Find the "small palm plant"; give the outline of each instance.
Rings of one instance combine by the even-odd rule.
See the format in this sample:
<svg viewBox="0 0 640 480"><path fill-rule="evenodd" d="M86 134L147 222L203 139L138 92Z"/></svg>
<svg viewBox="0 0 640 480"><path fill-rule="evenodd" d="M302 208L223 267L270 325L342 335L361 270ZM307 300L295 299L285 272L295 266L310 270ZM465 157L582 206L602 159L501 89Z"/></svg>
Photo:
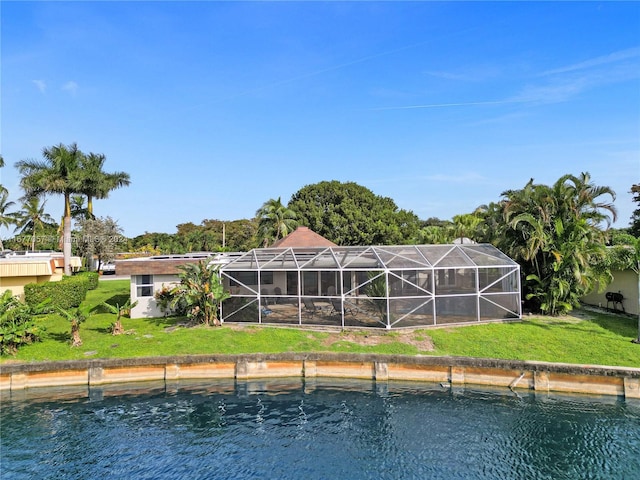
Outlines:
<svg viewBox="0 0 640 480"><path fill-rule="evenodd" d="M71 322L71 331L72 347L76 347L81 346L83 342L80 337L80 324L84 322L88 318L89 314L79 308L65 309L58 307L57 309L60 314Z"/></svg>
<svg viewBox="0 0 640 480"><path fill-rule="evenodd" d="M221 302L230 297L229 292L225 292L219 272L219 266L211 265L204 261L192 264L186 264L179 267L182 271L179 275L180 283L172 289L172 307L176 307L182 302L186 305L187 317L198 323L203 323L208 326L212 324L219 326L218 310Z"/></svg>
<svg viewBox="0 0 640 480"><path fill-rule="evenodd" d="M112 335L120 335L125 333L121 319L123 315L130 315L130 310L136 306L138 302L137 301L132 303L129 297L126 302L122 305L116 303L115 306L104 301L101 306L105 307L110 313L117 315L116 320L112 326Z"/></svg>
<svg viewBox="0 0 640 480"><path fill-rule="evenodd" d="M387 282L384 274L380 274L376 272L368 272L369 281L364 289L364 291L367 296L366 302L376 313L382 323L386 325L387 319L387 299L388 295L387 286Z"/></svg>

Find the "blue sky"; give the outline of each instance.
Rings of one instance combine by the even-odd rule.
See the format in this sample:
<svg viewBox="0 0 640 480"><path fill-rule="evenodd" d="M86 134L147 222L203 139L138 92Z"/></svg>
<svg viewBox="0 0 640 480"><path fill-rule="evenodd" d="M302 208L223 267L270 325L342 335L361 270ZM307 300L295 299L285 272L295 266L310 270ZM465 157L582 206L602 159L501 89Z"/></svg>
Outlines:
<svg viewBox="0 0 640 480"><path fill-rule="evenodd" d="M549 185L564 174L588 171L596 184L609 186L617 192L618 227L627 227L634 206L629 189L640 180L640 3L634 2L226 2L1 2L1 149L6 165L0 172L13 201L21 195L15 161L41 158L42 147L76 142L82 151L106 154L106 171L125 171L131 174L132 186L112 192L110 199L95 202L95 214L116 219L128 237L154 231L174 233L177 223L250 218L267 199L281 197L284 203L303 186L325 180L355 181L421 217L448 219L500 198L502 191L523 187L530 178ZM57 218L63 212L61 199L50 198L47 211Z"/></svg>

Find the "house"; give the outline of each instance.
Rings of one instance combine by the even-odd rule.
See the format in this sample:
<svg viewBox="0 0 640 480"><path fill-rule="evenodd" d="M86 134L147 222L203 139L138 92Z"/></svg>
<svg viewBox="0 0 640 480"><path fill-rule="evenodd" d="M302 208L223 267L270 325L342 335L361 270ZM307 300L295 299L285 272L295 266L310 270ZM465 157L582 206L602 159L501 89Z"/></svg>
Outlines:
<svg viewBox="0 0 640 480"><path fill-rule="evenodd" d="M340 247L305 227L300 227L268 248L257 248L248 252L212 254L208 253L160 256L116 261L118 274L131 275L131 301L139 303L131 312L132 318L163 316L154 297L155 292L178 282L179 265L206 260L217 265L225 288L232 296L221 305L221 321L271 324L396 328L468 323L521 318L520 269L518 264L491 245L466 244L434 245L356 246Z"/></svg>
<svg viewBox="0 0 640 480"><path fill-rule="evenodd" d="M62 252L42 251L36 252L32 251L4 253L0 261L0 294L10 289L14 295L24 299L24 286L31 283L42 283L50 281L58 281L62 279L64 274L64 257ZM71 271L78 271L82 265L81 257L71 257Z"/></svg>
<svg viewBox="0 0 640 480"><path fill-rule="evenodd" d="M196 263L204 259L208 259L220 265L224 265L241 254L230 252L217 253L207 252L199 252L180 255L161 255L157 256L116 260L115 265L115 271L120 275L130 276L130 287L131 303L138 303L131 311L131 318L147 318L160 317L166 314L160 310L154 295L164 287L170 287L179 283L179 266L189 263ZM305 227L299 227L288 236L279 240L276 244L286 241L285 245L336 245Z"/></svg>
<svg viewBox="0 0 640 480"><path fill-rule="evenodd" d="M596 289L587 295L581 298L581 302L587 305L596 306L621 311L623 306L626 313L634 315L639 315L639 293L640 287L638 274L632 270L618 270L612 272L613 280L604 291L600 292ZM622 304L607 301L607 293L621 294L623 298Z"/></svg>
<svg viewBox="0 0 640 480"><path fill-rule="evenodd" d="M162 317L165 313L161 311L154 296L156 292L165 287L170 287L179 283L180 266L190 263L197 263L202 260L211 259L214 254L209 252L200 252L181 255L166 255L120 260L116 260L116 270L119 275L130 275L130 291L131 303L137 302L136 306L131 309L130 318L145 318Z"/></svg>

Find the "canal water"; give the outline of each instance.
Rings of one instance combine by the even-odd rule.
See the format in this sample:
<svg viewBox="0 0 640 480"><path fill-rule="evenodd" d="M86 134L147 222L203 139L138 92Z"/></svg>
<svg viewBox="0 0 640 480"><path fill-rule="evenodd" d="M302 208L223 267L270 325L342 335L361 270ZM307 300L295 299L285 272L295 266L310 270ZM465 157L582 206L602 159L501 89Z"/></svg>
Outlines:
<svg viewBox="0 0 640 480"><path fill-rule="evenodd" d="M297 379L256 382L209 381L205 383L182 383L170 386L152 384L112 386L88 391L39 389L2 395L1 422L0 479L448 479L640 479L640 402L609 397L544 395L501 389L460 389L438 384L321 380L303 382Z"/></svg>

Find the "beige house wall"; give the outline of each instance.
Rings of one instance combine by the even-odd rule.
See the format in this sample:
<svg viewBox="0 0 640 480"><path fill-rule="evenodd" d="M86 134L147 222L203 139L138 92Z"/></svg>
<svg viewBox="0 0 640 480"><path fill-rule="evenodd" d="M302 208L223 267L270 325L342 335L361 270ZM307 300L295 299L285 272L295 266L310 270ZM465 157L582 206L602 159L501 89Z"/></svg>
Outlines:
<svg viewBox="0 0 640 480"><path fill-rule="evenodd" d="M32 258L11 258L0 260L0 295L9 289L14 296L24 299L24 286L31 283L43 283L49 281L57 281L61 280L63 276L62 271L58 270L55 259L47 258L36 259Z"/></svg>
<svg viewBox="0 0 640 480"><path fill-rule="evenodd" d="M6 290L10 290L14 296L18 296L22 300L24 300L24 286L31 283L44 283L50 281L59 281L62 277L62 275L43 275L39 276L31 276L9 277L4 277L0 279L0 294L3 294Z"/></svg>
<svg viewBox="0 0 640 480"><path fill-rule="evenodd" d="M639 314L639 295L638 274L630 270L613 271L614 280L601 292L595 291L581 298L583 303L604 308L607 307L606 292L619 292L623 295L624 299L623 303L626 313L637 315ZM609 302L609 307L613 309L613 304ZM618 310L621 307L617 305Z"/></svg>
<svg viewBox="0 0 640 480"><path fill-rule="evenodd" d="M166 314L161 311L154 296L150 296L138 297L138 283L143 275L131 275L130 286L130 293L132 305L136 301L139 303L132 309L130 314L131 318L147 318L162 317ZM153 293L161 290L164 286L171 287L179 283L179 278L177 274L160 274L156 275L152 275L153 279Z"/></svg>

